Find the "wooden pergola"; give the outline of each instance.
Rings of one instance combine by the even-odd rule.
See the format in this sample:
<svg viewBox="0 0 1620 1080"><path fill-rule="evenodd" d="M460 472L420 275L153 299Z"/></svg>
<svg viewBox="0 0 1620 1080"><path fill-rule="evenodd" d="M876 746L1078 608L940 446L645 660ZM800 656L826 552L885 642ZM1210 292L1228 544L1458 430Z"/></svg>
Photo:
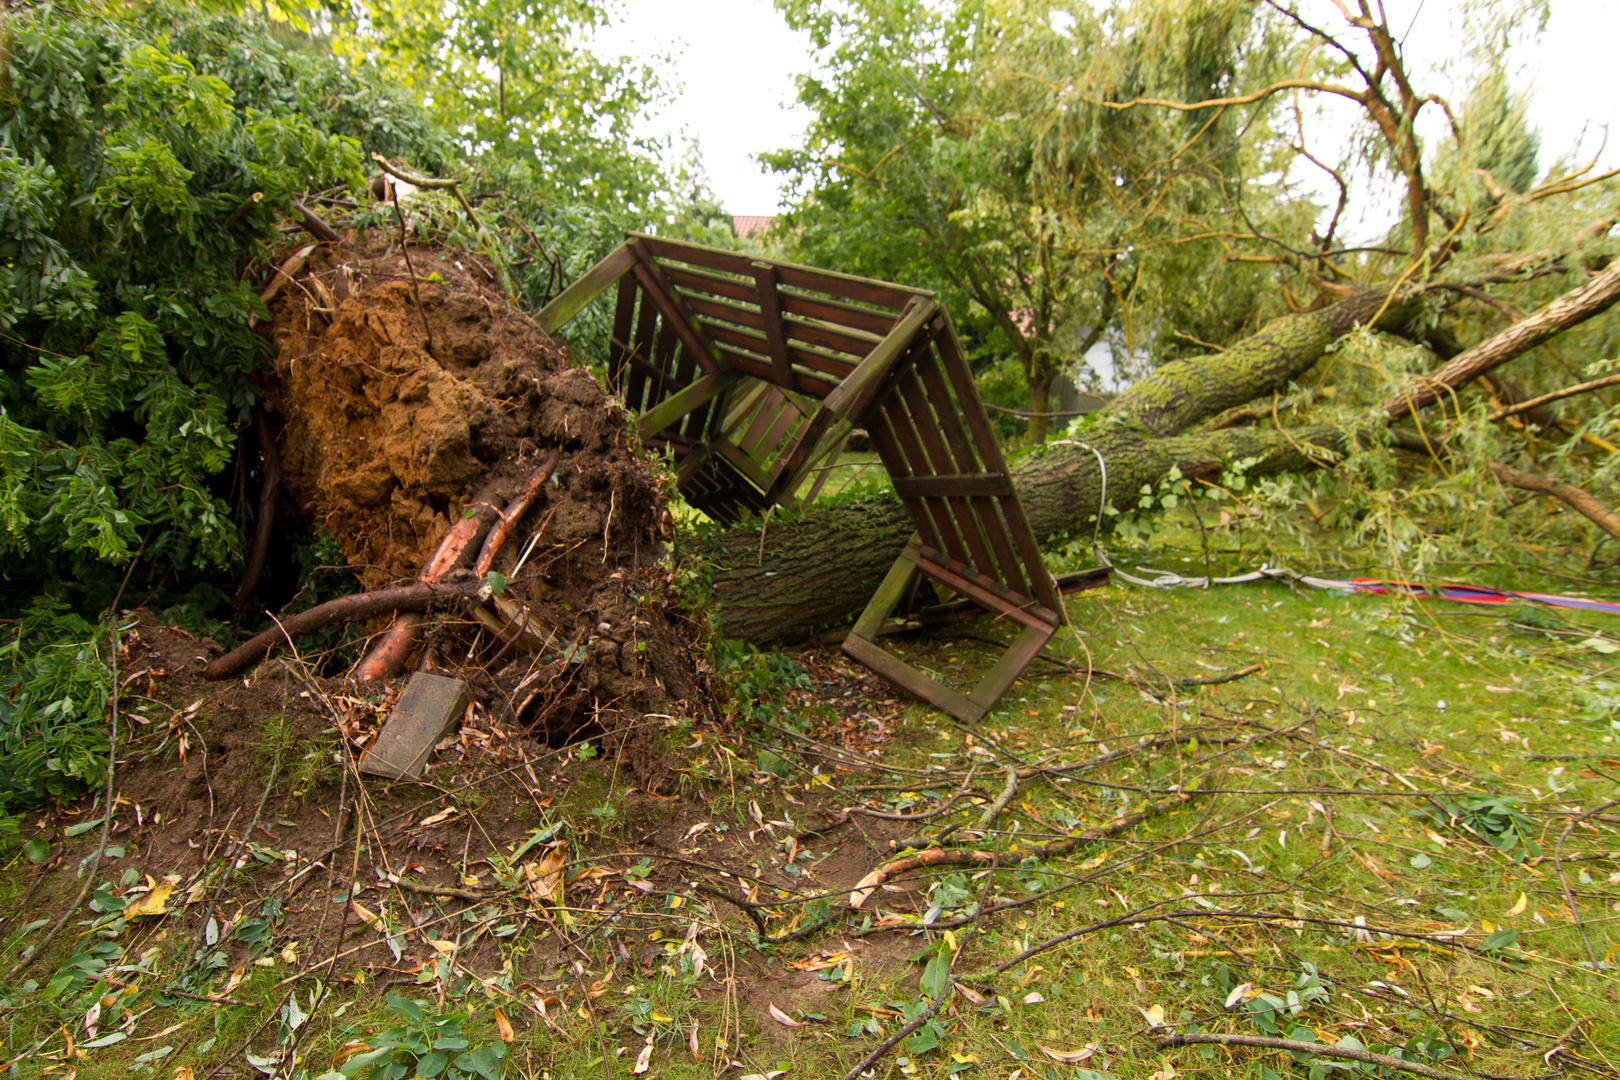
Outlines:
<svg viewBox="0 0 1620 1080"><path fill-rule="evenodd" d="M672 455L681 495L707 515L728 525L776 505L792 508L811 501L828 473L820 464L835 458L854 428L865 428L917 530L842 644L844 651L908 691L968 723L985 715L1046 643L1062 620L1061 598L1045 567L949 316L929 291L640 234L628 234L626 241L540 312L541 327L552 334L609 287L618 289L607 369L611 382L637 419L643 441ZM877 643L886 622L923 577L1017 626L1017 637L978 684L965 694L912 667Z"/></svg>

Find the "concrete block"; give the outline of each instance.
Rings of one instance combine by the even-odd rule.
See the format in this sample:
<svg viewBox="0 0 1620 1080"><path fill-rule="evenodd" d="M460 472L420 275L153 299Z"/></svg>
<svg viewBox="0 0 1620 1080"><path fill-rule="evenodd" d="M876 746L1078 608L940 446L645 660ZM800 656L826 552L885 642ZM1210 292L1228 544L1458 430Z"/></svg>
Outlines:
<svg viewBox="0 0 1620 1080"><path fill-rule="evenodd" d="M420 777L435 746L464 713L471 699L468 686L460 679L420 672L411 676L400 698L372 745L361 760L359 767L362 773L394 779L415 779Z"/></svg>

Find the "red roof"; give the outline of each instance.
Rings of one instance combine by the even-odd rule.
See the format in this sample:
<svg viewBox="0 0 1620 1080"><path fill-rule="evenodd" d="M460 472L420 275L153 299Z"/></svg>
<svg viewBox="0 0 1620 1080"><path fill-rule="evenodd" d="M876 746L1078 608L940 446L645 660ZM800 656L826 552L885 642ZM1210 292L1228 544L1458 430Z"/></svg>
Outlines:
<svg viewBox="0 0 1620 1080"><path fill-rule="evenodd" d="M770 230L776 220L775 216L767 215L733 215L732 220L735 235L741 238L748 238L764 234Z"/></svg>

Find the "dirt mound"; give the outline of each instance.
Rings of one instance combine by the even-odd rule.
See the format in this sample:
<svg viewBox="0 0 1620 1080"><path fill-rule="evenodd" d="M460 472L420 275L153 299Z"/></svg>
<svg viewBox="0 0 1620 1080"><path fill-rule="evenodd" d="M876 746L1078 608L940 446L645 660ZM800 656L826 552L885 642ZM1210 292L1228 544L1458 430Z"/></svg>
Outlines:
<svg viewBox="0 0 1620 1080"><path fill-rule="evenodd" d="M696 652L699 632L676 603L662 543L669 523L662 482L616 405L591 376L508 302L490 265L465 253L412 247L409 257L380 238L322 249L272 304L275 361L266 409L279 424L284 508L331 532L370 588L413 579L479 491L499 510L555 451L560 461L491 567L509 578L508 607L493 629L460 614L438 619L427 643L425 662L460 671L490 705L555 741L601 729L625 752L643 786L656 787L660 769L649 738L639 737L646 714L708 713L712 696Z"/></svg>

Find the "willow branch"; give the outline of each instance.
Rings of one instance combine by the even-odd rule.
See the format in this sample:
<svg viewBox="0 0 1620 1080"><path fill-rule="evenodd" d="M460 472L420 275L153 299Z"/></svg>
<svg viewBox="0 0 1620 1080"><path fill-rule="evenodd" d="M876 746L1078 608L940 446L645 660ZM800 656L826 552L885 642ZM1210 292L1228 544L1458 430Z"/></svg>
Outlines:
<svg viewBox="0 0 1620 1080"><path fill-rule="evenodd" d="M1611 536L1620 540L1620 515L1586 490L1555 478L1528 473L1504 464L1493 462L1488 465L1491 474L1499 481L1514 487L1550 496L1561 501L1596 524Z"/></svg>
<svg viewBox="0 0 1620 1080"><path fill-rule="evenodd" d="M1612 375L1562 389L1503 408L1489 415L1488 420L1495 422L1513 415L1529 411L1548 403L1620 383L1620 375Z"/></svg>

